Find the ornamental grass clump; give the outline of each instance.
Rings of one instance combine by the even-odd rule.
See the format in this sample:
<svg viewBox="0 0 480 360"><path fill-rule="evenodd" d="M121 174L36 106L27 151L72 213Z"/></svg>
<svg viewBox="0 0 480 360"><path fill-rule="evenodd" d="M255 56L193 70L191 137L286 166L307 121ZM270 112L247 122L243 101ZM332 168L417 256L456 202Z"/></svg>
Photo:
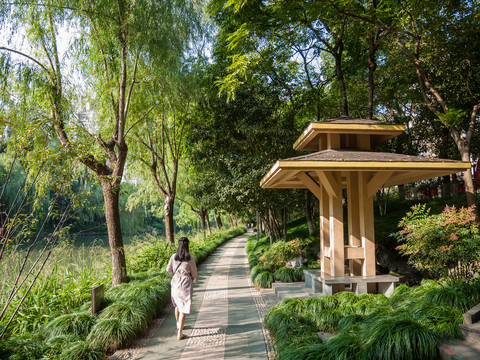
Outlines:
<svg viewBox="0 0 480 360"><path fill-rule="evenodd" d="M106 352L113 352L131 342L136 337L137 325L130 322L124 322L120 319L116 318L104 318L98 320L92 329L86 340L91 343L97 344L101 345Z"/></svg>
<svg viewBox="0 0 480 360"><path fill-rule="evenodd" d="M146 329L148 318L148 314L143 306L137 306L137 304L132 301L127 301L123 299L114 303L102 311L99 316L99 320L106 319L118 319L123 324L130 324L135 327L136 332L142 332Z"/></svg>
<svg viewBox="0 0 480 360"><path fill-rule="evenodd" d="M48 357L53 357L60 354L68 345L74 342L82 339L82 337L78 335L70 334L62 334L64 335L59 335L51 337L46 341L46 345L50 348L47 352Z"/></svg>
<svg viewBox="0 0 480 360"><path fill-rule="evenodd" d="M316 342L321 342L320 337L311 335L316 335L316 328L314 323L307 318L297 314L290 306L285 306L285 303L281 303L267 311L265 318L265 325L269 331L273 334L277 342L278 348L285 348L293 345L297 346L304 345L313 341Z"/></svg>
<svg viewBox="0 0 480 360"><path fill-rule="evenodd" d="M411 309L410 313L418 322L434 332L439 338L446 339L460 339L462 335L458 325L463 323L463 312L458 309L446 306L424 302L419 302L418 305Z"/></svg>
<svg viewBox="0 0 480 360"><path fill-rule="evenodd" d="M275 281L282 282L295 282L297 278L296 273L295 275L295 270L290 268L284 267L282 267L275 271L274 275Z"/></svg>
<svg viewBox="0 0 480 360"><path fill-rule="evenodd" d="M254 285L257 289L262 288L271 288L272 284L274 280L274 274L271 272L267 270L260 273L256 276L253 282Z"/></svg>
<svg viewBox="0 0 480 360"><path fill-rule="evenodd" d="M324 345L323 354L322 359L331 360L356 360L365 359L363 352L363 340L351 332L343 332L338 335L333 337L327 341Z"/></svg>
<svg viewBox="0 0 480 360"><path fill-rule="evenodd" d="M105 358L105 352L103 348L100 344L92 343L88 342L84 340L79 340L67 345L66 349L60 354L60 359L71 359L94 360L101 360Z"/></svg>
<svg viewBox="0 0 480 360"><path fill-rule="evenodd" d="M323 343L316 343L300 347L289 347L282 351L277 358L277 360L316 360L323 359L328 356L328 350Z"/></svg>
<svg viewBox="0 0 480 360"><path fill-rule="evenodd" d="M63 315L62 315L47 323L43 329L43 334L49 339L54 337L63 335L67 334L78 335L86 337L89 333L96 320L94 316L89 312L75 312Z"/></svg>
<svg viewBox="0 0 480 360"><path fill-rule="evenodd" d="M254 282L256 277L261 273L267 270L260 264L257 264L259 265L255 265L252 269L251 267L250 274L250 276L252 280L252 282Z"/></svg>
<svg viewBox="0 0 480 360"><path fill-rule="evenodd" d="M396 249L403 255L408 256L408 262L419 270L429 272L433 278L443 277L452 282L471 281L480 269L480 238L479 231L476 221L473 207L458 209L454 206L446 206L443 212L438 215L430 215L430 209L426 209L426 204L420 204L412 207L412 211L408 212L398 225L403 229L393 235L400 244Z"/></svg>
<svg viewBox="0 0 480 360"><path fill-rule="evenodd" d="M404 313L398 314L393 313L379 318L373 325L363 329L366 340L364 349L367 359L390 360L421 360L437 359L437 342L438 338L435 333L411 318Z"/></svg>

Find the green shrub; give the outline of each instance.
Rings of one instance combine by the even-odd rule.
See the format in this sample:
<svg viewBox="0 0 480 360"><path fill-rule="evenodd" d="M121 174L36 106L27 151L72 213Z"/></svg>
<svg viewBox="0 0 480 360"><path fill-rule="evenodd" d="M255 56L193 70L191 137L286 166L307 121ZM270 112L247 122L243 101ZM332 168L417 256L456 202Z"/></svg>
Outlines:
<svg viewBox="0 0 480 360"><path fill-rule="evenodd" d="M90 343L101 345L106 352L113 352L131 342L136 336L136 325L130 322L126 322L116 318L106 318L102 319L99 319L93 327L86 340Z"/></svg>
<svg viewBox="0 0 480 360"><path fill-rule="evenodd" d="M326 355L322 357L322 359L335 360L357 360L364 359L365 355L363 353L363 346L362 339L357 336L353 333L349 332L344 332L330 339L325 343L323 352Z"/></svg>
<svg viewBox="0 0 480 360"><path fill-rule="evenodd" d="M423 297L426 301L431 303L453 307L462 310L462 312L466 312L473 306L477 303L476 299L473 302L470 294L466 294L457 288L448 286L446 287L442 287L430 289L425 293Z"/></svg>
<svg viewBox="0 0 480 360"><path fill-rule="evenodd" d="M48 348L46 344L42 340L40 337L33 334L25 334L21 336L13 336L11 337L0 345L0 358L4 359L3 358L11 360L36 360L42 358L43 354Z"/></svg>
<svg viewBox="0 0 480 360"><path fill-rule="evenodd" d="M403 314L398 315L394 314L393 315L382 317L370 326L363 329L366 338L365 349L366 356L370 359L387 360L393 359L398 360L421 360L437 359L437 336L429 329Z"/></svg>
<svg viewBox="0 0 480 360"><path fill-rule="evenodd" d="M365 318L365 316L357 314L351 314L343 317L339 320L338 327L340 331L348 331L355 326L356 326L362 322Z"/></svg>
<svg viewBox="0 0 480 360"><path fill-rule="evenodd" d="M359 297L352 292L343 291L338 293L334 295L338 302L339 306L353 306L359 299Z"/></svg>
<svg viewBox="0 0 480 360"><path fill-rule="evenodd" d="M316 334L316 327L312 321L280 306L274 310L270 309L265 316L265 325L275 338L277 343L281 347L289 347L293 342L297 344L303 340L297 338L299 337L305 337L311 335L312 333ZM320 340L317 335L318 341ZM312 341L311 337L308 338Z"/></svg>
<svg viewBox="0 0 480 360"><path fill-rule="evenodd" d="M251 239L251 238L256 235L253 235L249 237L247 242L245 246L245 249L247 253L250 253L253 249L256 243L256 240Z"/></svg>
<svg viewBox="0 0 480 360"><path fill-rule="evenodd" d="M301 302L302 303L296 306L300 307L301 305L301 309L302 313L317 313L325 309L325 304L323 299L325 297L311 297L306 299L305 299Z"/></svg>
<svg viewBox="0 0 480 360"><path fill-rule="evenodd" d="M64 335L59 335L49 338L46 342L47 347L48 345L47 356L58 355L70 344L81 339L81 336L72 334L62 334Z"/></svg>
<svg viewBox="0 0 480 360"><path fill-rule="evenodd" d="M337 332L339 328L339 321L345 316L344 312L339 309L327 309L311 315L312 319L315 323L318 330L325 332Z"/></svg>
<svg viewBox="0 0 480 360"><path fill-rule="evenodd" d="M257 265L259 264L258 256L254 253L250 253L248 256L248 259L249 267L252 268Z"/></svg>
<svg viewBox="0 0 480 360"><path fill-rule="evenodd" d="M328 355L327 350L324 344L320 343L317 343L312 345L300 347L290 347L281 352L276 360L318 360L323 359Z"/></svg>
<svg viewBox="0 0 480 360"><path fill-rule="evenodd" d="M108 307L101 312L99 319L117 319L124 323L129 323L133 325L138 330L142 330L146 329L147 324L148 314L143 306L139 306L132 301L119 300Z"/></svg>
<svg viewBox="0 0 480 360"><path fill-rule="evenodd" d="M62 353L60 358L65 360L69 359L84 360L100 360L105 358L105 354L104 350L102 346L98 344L88 342L83 340L79 340L68 345Z"/></svg>
<svg viewBox="0 0 480 360"><path fill-rule="evenodd" d="M51 338L56 336L68 334L79 335L84 337L87 336L95 322L95 317L88 312L77 312L63 315L58 317L46 324L43 331L47 338Z"/></svg>
<svg viewBox="0 0 480 360"><path fill-rule="evenodd" d="M447 306L423 302L419 302L410 312L412 315L418 322L434 332L439 338L448 339L456 339L461 338L461 332L458 325L463 323L463 312L458 309Z"/></svg>
<svg viewBox="0 0 480 360"><path fill-rule="evenodd" d="M250 276L252 280L253 283L258 275L266 270L261 264L258 264L253 267L250 272Z"/></svg>
<svg viewBox="0 0 480 360"><path fill-rule="evenodd" d="M146 234L144 240L137 245L135 254L127 257L127 267L130 272L140 272L147 271L151 269L160 269L167 265L166 264L172 251L171 246L161 238Z"/></svg>
<svg viewBox="0 0 480 360"><path fill-rule="evenodd" d="M258 288L271 288L271 286L274 280L274 274L271 272L267 270L262 272L256 276L253 282L255 287Z"/></svg>
<svg viewBox="0 0 480 360"><path fill-rule="evenodd" d="M284 282L294 282L296 281L295 270L290 268L285 267L281 267L281 268L276 271L275 271L274 275L275 281Z"/></svg>
<svg viewBox="0 0 480 360"><path fill-rule="evenodd" d="M288 242L282 241L278 241L268 247L268 248L259 259L262 264L267 268L274 272L285 265L288 260L294 259L302 255L302 249L311 241L308 239L301 239L297 238Z"/></svg>
<svg viewBox="0 0 480 360"><path fill-rule="evenodd" d="M305 280L304 270L308 268L304 267L300 267L295 269L294 270L294 281L299 282L304 282Z"/></svg>
<svg viewBox="0 0 480 360"><path fill-rule="evenodd" d="M478 264L480 260L480 238L473 208L462 208L456 210L455 206L449 207L448 204L440 215L429 215L430 209L426 209L425 204L420 204L412 207L412 211L408 212L399 225L403 230L393 234L401 244L397 248L401 254L409 257L408 262L413 265L416 269L429 272L434 277L442 276L454 281L471 280L479 269Z"/></svg>

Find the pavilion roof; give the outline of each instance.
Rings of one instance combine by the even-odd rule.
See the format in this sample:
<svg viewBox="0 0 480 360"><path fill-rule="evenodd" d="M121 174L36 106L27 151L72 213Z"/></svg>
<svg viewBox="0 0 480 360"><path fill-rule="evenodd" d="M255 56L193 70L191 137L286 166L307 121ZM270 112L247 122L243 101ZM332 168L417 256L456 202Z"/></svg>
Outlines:
<svg viewBox="0 0 480 360"><path fill-rule="evenodd" d="M385 172L383 187L393 186L461 172L471 168L471 163L429 157L413 156L399 154L367 151L355 151L331 149L310 154L277 161L261 181L260 185L265 188L307 188L297 176L301 172L307 173L312 179L320 182L318 172L340 171L342 175L342 182L346 185L346 173L354 171L365 171L374 173Z"/></svg>
<svg viewBox="0 0 480 360"><path fill-rule="evenodd" d="M319 141L321 137L325 137L329 134L340 134L341 136L356 135L366 135L370 136L372 147L382 144L388 140L401 134L405 129L404 125L388 123L379 121L348 117L339 117L320 122L311 122L295 142L293 146L294 150L319 150Z"/></svg>

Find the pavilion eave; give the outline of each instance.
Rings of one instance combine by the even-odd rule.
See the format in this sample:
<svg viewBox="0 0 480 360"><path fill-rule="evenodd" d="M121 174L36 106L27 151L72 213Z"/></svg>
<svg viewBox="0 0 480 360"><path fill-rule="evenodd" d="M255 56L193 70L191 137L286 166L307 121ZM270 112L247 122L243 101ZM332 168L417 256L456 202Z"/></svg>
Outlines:
<svg viewBox="0 0 480 360"><path fill-rule="evenodd" d="M346 174L349 172L368 172L372 173L385 172L391 173L383 185L383 187L389 187L428 179L465 171L471 169L471 164L467 162L430 162L426 161L408 162L369 162L347 161L303 161L279 160L263 178L259 185L264 188L306 188L305 184L297 176L300 172L306 173L312 178L321 182L317 172L341 172L342 176L342 183L346 185Z"/></svg>

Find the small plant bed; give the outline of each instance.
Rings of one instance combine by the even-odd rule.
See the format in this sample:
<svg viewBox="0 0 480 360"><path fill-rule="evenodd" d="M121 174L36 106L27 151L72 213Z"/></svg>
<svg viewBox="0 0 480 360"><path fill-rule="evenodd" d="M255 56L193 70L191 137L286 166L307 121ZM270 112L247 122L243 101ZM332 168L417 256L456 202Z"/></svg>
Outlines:
<svg viewBox="0 0 480 360"><path fill-rule="evenodd" d="M106 355L126 346L133 340L145 332L151 320L159 316L170 301L170 276L165 271L165 266L174 249L159 239L146 239L137 245L135 255L127 258L130 282L108 288L105 293L104 307L98 315L91 315L90 288L78 294L77 306L53 313L49 313L47 308L42 310L41 303L42 297L34 298L35 302L30 306L28 301L11 328L7 340L0 344L0 358L13 360L54 359L87 359L91 360L104 359ZM220 231L204 238L192 239L190 249L197 262L201 263L220 245L246 231L243 227L227 231ZM44 319L42 323L30 324L28 314L44 310ZM31 296L42 291L40 282Z"/></svg>
<svg viewBox="0 0 480 360"><path fill-rule="evenodd" d="M314 297L301 300L294 298L285 299L268 311L265 317L265 324L275 340L278 351L277 360L285 360L302 359L306 360L325 359L339 360L410 359L438 359L437 345L443 340L461 338L459 324L463 323L463 313L480 302L480 278L469 283L463 282L452 285L425 279L420 285L412 287L405 285L398 286L390 298L380 295L370 294L356 295L350 292L343 292L318 298ZM336 334L327 341L322 342L321 333L331 333Z"/></svg>
<svg viewBox="0 0 480 360"><path fill-rule="evenodd" d="M250 275L253 283L256 288L270 288L273 282L297 282L304 281L304 269L311 268L319 268L316 258L318 251L315 247L317 242L314 237L308 237L308 231L305 235L306 225L301 225L292 229L288 233L288 237L294 239L285 241L281 240L277 241L270 245L270 237L266 236L261 237L259 241L256 241L256 235L250 236L247 242L246 247L250 269ZM308 260L305 265L294 269L286 266L288 261L297 259L302 258ZM304 237L294 237L299 235Z"/></svg>

